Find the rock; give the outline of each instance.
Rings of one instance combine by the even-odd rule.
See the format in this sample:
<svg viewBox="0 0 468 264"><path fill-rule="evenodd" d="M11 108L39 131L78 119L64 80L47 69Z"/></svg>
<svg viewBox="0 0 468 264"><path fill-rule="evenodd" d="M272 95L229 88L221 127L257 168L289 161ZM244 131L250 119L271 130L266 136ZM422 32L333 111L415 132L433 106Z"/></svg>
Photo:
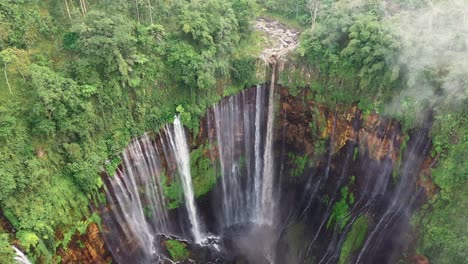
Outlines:
<svg viewBox="0 0 468 264"><path fill-rule="evenodd" d="M113 260L112 259L109 253L106 249L100 232L97 224L93 223L88 227L86 234L81 235L77 233L73 236L71 241L68 246L68 250L61 249L58 253L62 258L62 263L83 263L106 264Z"/></svg>
<svg viewBox="0 0 468 264"><path fill-rule="evenodd" d="M412 256L408 259L411 264L430 264L429 259L426 257L425 256L416 254L417 255Z"/></svg>
<svg viewBox="0 0 468 264"><path fill-rule="evenodd" d="M265 19L261 18L257 20L255 28L265 32L269 36L271 41L276 46L269 48L265 49L260 56L263 60L267 62L271 61L271 57L279 58L283 57L290 51L294 49L297 45L297 38L298 32L287 28L283 25L276 21L269 21Z"/></svg>

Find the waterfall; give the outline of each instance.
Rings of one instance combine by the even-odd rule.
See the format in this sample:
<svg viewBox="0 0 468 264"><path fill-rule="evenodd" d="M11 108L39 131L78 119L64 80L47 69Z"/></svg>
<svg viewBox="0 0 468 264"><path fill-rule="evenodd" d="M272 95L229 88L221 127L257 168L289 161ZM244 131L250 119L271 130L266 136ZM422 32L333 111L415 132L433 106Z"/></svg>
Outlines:
<svg viewBox="0 0 468 264"><path fill-rule="evenodd" d="M252 223L269 225L273 225L275 202L277 198L273 193L274 181L275 177L274 172L273 138L275 106L275 86L273 81L269 87L260 85L255 88L242 91L240 95L228 98L215 105L212 110L214 122L208 122L208 125L215 124L216 138L210 140L217 143L220 156L222 196L222 226L232 226L236 224ZM214 128L209 126L208 131Z"/></svg>
<svg viewBox="0 0 468 264"><path fill-rule="evenodd" d="M15 255L14 259L16 263L21 264L32 264L29 260L26 255L17 248L14 246L12 246L13 250L14 250L16 255Z"/></svg>
<svg viewBox="0 0 468 264"><path fill-rule="evenodd" d="M256 221L257 212L261 205L261 185L262 177L261 172L263 167L262 158L263 134L261 133L264 123L262 119L263 111L262 101L266 91L263 87L259 86L255 89L247 90L242 92L241 96L233 97L223 101L213 107L216 138L212 140L217 142L220 158L221 169L222 201L222 216L220 221L225 228L232 225ZM252 98L256 98L255 102L250 101ZM248 122L255 119L255 123ZM253 149L251 143L254 142Z"/></svg>
<svg viewBox="0 0 468 264"><path fill-rule="evenodd" d="M262 140L261 127L261 122L263 106L263 99L261 87L257 86L256 96L255 117L255 145L254 149L255 153L255 173L254 184L255 206L255 210L258 211L261 209L261 195L260 197L261 192L260 189L261 181L262 165L261 167L262 160L262 156L260 145Z"/></svg>
<svg viewBox="0 0 468 264"><path fill-rule="evenodd" d="M275 199L278 197L274 197L273 192L273 187L275 175L274 174L274 167L273 138L273 134L275 107L275 84L276 60L272 64L272 72L269 95L268 108L268 114L266 134L265 140L264 165L263 182L261 200L262 209L261 214L261 222L266 224L273 225L275 205Z"/></svg>
<svg viewBox="0 0 468 264"><path fill-rule="evenodd" d="M416 180L416 176L422 165L424 158L430 150L430 142L427 128L422 128L413 135L414 141L410 142L408 149L404 156L405 158L402 166L400 178L393 194L390 202L377 223L372 229L370 233L367 237L362 248L357 257L356 263L369 263L365 259L367 254L385 239L386 229L390 229L397 222L401 219L409 218L410 214L409 211L413 203L413 187Z"/></svg>
<svg viewBox="0 0 468 264"><path fill-rule="evenodd" d="M150 263L155 256L159 255L158 248L153 241L158 234L164 234L169 233L167 208L162 189L162 179L163 171L156 147L150 140L148 135L145 135L139 139L135 139L125 150L122 154L122 168L118 168L113 177L108 179L105 189L107 195L110 210L103 217L110 219L109 223L113 223L109 228L109 232L104 232L104 237L109 244L119 243L127 245L130 252L137 248L142 251L140 263ZM125 259L125 252L113 252L114 257L118 260ZM131 245L126 241L132 241Z"/></svg>
<svg viewBox="0 0 468 264"><path fill-rule="evenodd" d="M276 90L273 71L271 84L244 90L238 95L225 98L209 109L201 132L203 145L209 143L209 149L204 150L203 156L208 154L214 167L220 166L218 173L219 179L213 190L197 203L190 168L190 152L188 139L179 117L175 117L174 123L165 127L154 142L146 135L132 141L122 154L122 164L113 177L107 178L105 188L110 206L103 217L105 224L104 236L117 263L155 263L167 259L166 240L177 238L189 243L194 242L199 247L204 247L214 242L216 249L223 253L224 238L230 246L252 263L283 263L292 257L292 263L304 263L316 255L318 263L334 263L339 259L344 242L357 219L363 216L367 219L366 235L360 248L347 258L354 263L392 263L381 259L383 247L389 252L394 252L392 239L402 234L402 229L408 223L414 200L415 177L430 146L425 129L415 133L409 141L398 178L392 178L395 163L390 156L377 160L365 153L357 159L353 155L360 141L350 141L339 149L334 149L336 141L343 129L337 109L333 113L329 132L328 149L317 169L313 168L298 178L291 178L290 171L285 172L285 179L279 179L275 169L283 166L287 169L296 164L282 163L287 153L280 154L275 148L279 140L287 140L288 126L277 132L275 125L275 108ZM297 223L306 226L299 251L290 256L281 251L289 248L288 229ZM377 129L383 131L376 142L374 150L381 152L391 144L398 142L399 130L387 125ZM182 207L169 212L166 204L169 198L163 195L169 185L173 187L180 186L180 196L184 203ZM346 216L333 220L337 204L346 201ZM356 198L347 198L341 190L345 187L351 189ZM351 174L356 174L360 182L350 183ZM214 240L207 234L213 234L221 240ZM114 250L112 244L119 244L118 250ZM294 127L292 133L299 133Z"/></svg>
<svg viewBox="0 0 468 264"><path fill-rule="evenodd" d="M182 181L186 208L188 212L189 218L191 225L191 229L194 240L197 244L201 243L203 238L195 204L195 200L190 169L190 156L187 141L183 127L178 116L176 116L173 125L173 129L167 126L166 131L170 141L170 145L175 157L181 181Z"/></svg>
<svg viewBox="0 0 468 264"><path fill-rule="evenodd" d="M218 180L211 191L196 201L192 182L189 140L179 117L175 117L173 124L165 126L153 141L148 134L133 140L121 155L123 163L117 169L113 177L104 177L108 206L103 211L103 234L116 263L156 263L168 260L167 239L181 240L191 250L209 247L222 255L207 255L223 258L223 254L245 257L249 263L304 263L315 257L318 263L336 263L341 256L341 250L348 234L358 219L364 217L368 225L361 247L348 256L347 263L392 263L380 258L389 256L381 248L394 253L394 238L404 233L401 229L408 223L415 196L414 192L416 176L430 145L425 129L411 136L402 160L399 177L393 178L395 161L390 154L377 160L366 151L357 156L355 150L371 136L365 133L336 150L336 142L343 134L344 127L337 110L327 115L334 121L327 125L329 135L326 154L320 157L320 163L307 165L300 176L292 174L297 162L289 157L290 150L276 150L275 146L285 146L294 150L305 150L312 143L306 121L301 120L300 106L287 113L292 116L282 121L282 130L276 130L275 121L276 97L281 95L283 111L293 103L301 104L276 91L274 71L271 84L244 90L238 95L225 98L209 109L199 135L194 142L202 152L204 166L215 166L214 173ZM387 147L396 148L400 135L398 128L383 125L371 132L375 151L383 152ZM346 203L346 212L337 219L336 212L337 204ZM288 135L305 137L300 144L288 141ZM283 179L276 171L277 167L285 170ZM168 210L168 201L173 208L175 202L178 209ZM196 263L207 263L206 259L192 260ZM360 117L357 111L355 116L357 125ZM298 228L291 239L292 228ZM342 194L345 186L350 194ZM189 255L194 258L207 253ZM293 245L295 241L301 241L300 245Z"/></svg>

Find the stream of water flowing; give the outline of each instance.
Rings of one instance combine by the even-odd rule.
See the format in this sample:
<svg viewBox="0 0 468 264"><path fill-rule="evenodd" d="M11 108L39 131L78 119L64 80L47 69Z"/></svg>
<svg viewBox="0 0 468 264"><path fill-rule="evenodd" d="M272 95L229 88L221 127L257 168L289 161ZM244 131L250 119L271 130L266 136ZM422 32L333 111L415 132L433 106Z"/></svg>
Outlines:
<svg viewBox="0 0 468 264"><path fill-rule="evenodd" d="M213 107L214 121L215 126L207 129L216 131L216 137L212 140L217 142L220 155L220 161L222 170L221 176L223 191L223 198L222 221L224 226L231 226L235 224L254 222L260 224L273 224L273 209L276 197L273 196L273 183L274 179L272 143L273 139L274 101L274 89L268 90L266 86L257 86L256 88L242 92L240 96L230 98L225 100Z"/></svg>
<svg viewBox="0 0 468 264"><path fill-rule="evenodd" d="M204 238L200 226L200 221L198 217L194 194L190 169L190 158L187 140L183 126L178 116L176 116L172 127L166 126L166 134L168 135L172 152L175 156L179 173L182 183L186 209L190 220L191 228L195 243L200 244Z"/></svg>
<svg viewBox="0 0 468 264"><path fill-rule="evenodd" d="M29 260L26 255L17 248L14 246L12 246L13 250L14 250L16 255L15 255L14 259L17 264L32 264Z"/></svg>

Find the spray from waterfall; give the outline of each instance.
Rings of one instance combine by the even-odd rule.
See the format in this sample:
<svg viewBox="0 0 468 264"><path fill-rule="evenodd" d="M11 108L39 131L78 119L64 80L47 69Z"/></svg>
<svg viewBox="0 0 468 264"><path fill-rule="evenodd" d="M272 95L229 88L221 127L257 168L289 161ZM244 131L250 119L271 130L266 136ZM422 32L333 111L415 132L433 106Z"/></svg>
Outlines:
<svg viewBox="0 0 468 264"><path fill-rule="evenodd" d="M268 90L268 86L261 86L243 91L240 96L231 97L212 107L215 128L209 127L208 130L216 129L216 138L211 140L217 142L220 157L221 171L222 203L222 222L224 226L231 226L237 224L253 223L269 225L273 224L274 205L277 198L273 193L275 175L274 170L273 140L275 97L274 82Z"/></svg>

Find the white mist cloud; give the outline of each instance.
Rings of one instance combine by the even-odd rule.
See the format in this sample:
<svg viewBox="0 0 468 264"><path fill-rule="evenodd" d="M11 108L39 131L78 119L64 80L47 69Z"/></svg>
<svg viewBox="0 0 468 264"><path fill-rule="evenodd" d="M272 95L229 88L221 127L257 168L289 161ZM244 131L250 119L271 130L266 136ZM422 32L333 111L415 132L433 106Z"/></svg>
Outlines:
<svg viewBox="0 0 468 264"><path fill-rule="evenodd" d="M399 58L399 62L408 77L407 84L407 89L403 90L400 94L389 106L387 111L396 114L408 111L405 102L409 102L432 107L436 106L440 103L449 104L459 104L468 98L468 1L460 0L451 0L431 4L425 8L400 12L390 19L396 19L402 43L402 48Z"/></svg>

